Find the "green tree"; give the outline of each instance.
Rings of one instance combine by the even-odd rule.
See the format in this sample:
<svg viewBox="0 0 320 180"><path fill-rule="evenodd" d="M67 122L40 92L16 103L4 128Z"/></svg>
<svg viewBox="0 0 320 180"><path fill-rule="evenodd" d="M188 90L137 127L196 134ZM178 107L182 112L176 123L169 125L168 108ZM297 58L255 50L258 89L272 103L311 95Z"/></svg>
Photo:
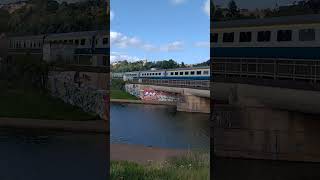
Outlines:
<svg viewBox="0 0 320 180"><path fill-rule="evenodd" d="M236 3L234 0L231 0L228 5L228 11L227 16L231 18L239 17L240 16L240 12Z"/></svg>

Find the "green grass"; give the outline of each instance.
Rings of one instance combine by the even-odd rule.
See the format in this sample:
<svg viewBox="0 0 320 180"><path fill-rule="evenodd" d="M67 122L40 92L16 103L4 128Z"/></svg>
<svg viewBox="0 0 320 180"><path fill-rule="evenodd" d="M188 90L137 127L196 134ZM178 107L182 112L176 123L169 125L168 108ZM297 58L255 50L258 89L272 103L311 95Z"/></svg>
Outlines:
<svg viewBox="0 0 320 180"><path fill-rule="evenodd" d="M127 179L134 180L209 180L210 178L209 174L210 170L209 161L209 156L204 154L200 155L192 155L188 155L188 156L172 158L165 162L161 163L151 163L147 165L141 165L136 163L124 161L111 161L111 179L114 180L122 179L127 180Z"/></svg>
<svg viewBox="0 0 320 180"><path fill-rule="evenodd" d="M64 103L61 99L54 98L43 92L39 91L35 89L28 89L6 88L2 88L0 91L0 117L23 118L45 119L64 120L89 120L98 119L96 115L82 111L80 108Z"/></svg>
<svg viewBox="0 0 320 180"><path fill-rule="evenodd" d="M138 100L138 98L124 91L116 89L111 89L111 96L110 94L111 99L123 99L134 100Z"/></svg>

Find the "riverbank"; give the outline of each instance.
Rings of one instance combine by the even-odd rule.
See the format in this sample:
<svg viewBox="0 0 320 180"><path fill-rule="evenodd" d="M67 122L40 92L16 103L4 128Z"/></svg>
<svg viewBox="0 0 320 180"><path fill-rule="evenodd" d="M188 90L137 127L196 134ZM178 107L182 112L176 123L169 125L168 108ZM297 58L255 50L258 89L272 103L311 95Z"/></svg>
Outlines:
<svg viewBox="0 0 320 180"><path fill-rule="evenodd" d="M179 150L159 148L141 146L139 145L115 144L110 144L111 160L111 179L137 179L141 180L148 179L178 179L185 180L183 179L196 180L208 180L209 178L210 165L209 160L209 154L201 154L185 150Z"/></svg>
<svg viewBox="0 0 320 180"><path fill-rule="evenodd" d="M171 157L182 156L187 154L191 151L186 150L170 149L152 147L148 147L141 145L118 144L111 144L110 147L110 152L111 160L118 161L129 161L141 164L147 164L151 162L157 161L158 162L164 161Z"/></svg>
<svg viewBox="0 0 320 180"><path fill-rule="evenodd" d="M68 120L50 120L38 119L16 118L8 118L0 117L0 128L5 128L26 129L44 130L65 131L73 132L94 133L105 133L105 134L109 132L109 126L107 121L101 120L80 121Z"/></svg>
<svg viewBox="0 0 320 180"><path fill-rule="evenodd" d="M123 99L111 99L110 102L113 103L122 103L137 104L142 104L157 105L165 105L176 106L176 102L162 101L145 101L139 100Z"/></svg>

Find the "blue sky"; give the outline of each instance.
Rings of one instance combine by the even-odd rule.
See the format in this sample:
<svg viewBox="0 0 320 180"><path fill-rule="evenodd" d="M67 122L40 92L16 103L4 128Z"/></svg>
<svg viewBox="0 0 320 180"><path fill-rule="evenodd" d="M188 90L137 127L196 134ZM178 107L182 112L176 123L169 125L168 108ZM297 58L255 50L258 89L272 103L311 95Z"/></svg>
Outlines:
<svg viewBox="0 0 320 180"><path fill-rule="evenodd" d="M166 59L173 59L179 62L183 62L187 64L199 63L208 60L210 56L209 37L210 29L209 4L209 0L111 0L111 62L126 59L133 61L146 58L150 61L154 61Z"/></svg>

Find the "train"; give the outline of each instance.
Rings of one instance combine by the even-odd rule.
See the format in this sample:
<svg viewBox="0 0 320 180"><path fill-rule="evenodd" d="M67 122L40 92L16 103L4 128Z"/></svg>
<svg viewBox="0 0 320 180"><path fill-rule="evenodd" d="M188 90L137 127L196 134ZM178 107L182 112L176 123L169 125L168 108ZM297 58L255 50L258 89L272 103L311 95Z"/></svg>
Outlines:
<svg viewBox="0 0 320 180"><path fill-rule="evenodd" d="M195 67L181 68L171 69L153 70L139 71L129 72L123 73L123 80L125 81L139 79L155 79L176 80L210 80L210 68L209 66L206 66L202 67Z"/></svg>
<svg viewBox="0 0 320 180"><path fill-rule="evenodd" d="M310 15L306 15L288 16L267 18L255 19L231 20L227 21L214 21L212 27L210 40L211 44L211 57L216 58L257 58L300 59L320 59L320 14L312 14Z"/></svg>
<svg viewBox="0 0 320 180"><path fill-rule="evenodd" d="M102 65L107 66L108 64L109 46L110 48L109 38L109 34L105 31L100 31L89 31L75 32L63 33L47 34L31 36L10 36L7 38L8 46L8 54L9 58L13 56L29 54L43 59L49 61L58 57L63 57L69 54L74 58L81 61L81 57L89 57L95 60L95 62L89 62L93 65Z"/></svg>

